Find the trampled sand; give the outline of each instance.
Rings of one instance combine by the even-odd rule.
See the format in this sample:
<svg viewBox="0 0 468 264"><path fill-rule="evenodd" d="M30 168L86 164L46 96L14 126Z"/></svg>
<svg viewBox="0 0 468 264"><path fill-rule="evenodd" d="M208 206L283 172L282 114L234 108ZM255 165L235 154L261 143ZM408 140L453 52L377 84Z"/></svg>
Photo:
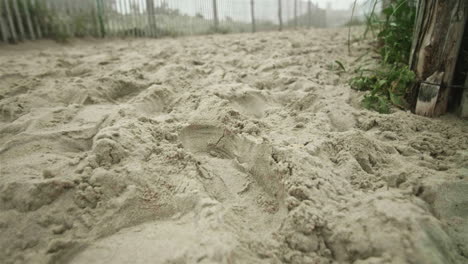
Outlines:
<svg viewBox="0 0 468 264"><path fill-rule="evenodd" d="M363 109L359 103L362 94L350 89L347 82L358 67L370 67L376 62L368 42L354 43L352 56L347 53L345 29L335 29L196 37L155 40L78 41L65 45L39 42L0 48L0 263L352 263L357 264L398 263L468 263L468 122L449 116L433 119L424 118L396 109L387 116ZM342 61L348 72L342 72L334 60Z"/></svg>

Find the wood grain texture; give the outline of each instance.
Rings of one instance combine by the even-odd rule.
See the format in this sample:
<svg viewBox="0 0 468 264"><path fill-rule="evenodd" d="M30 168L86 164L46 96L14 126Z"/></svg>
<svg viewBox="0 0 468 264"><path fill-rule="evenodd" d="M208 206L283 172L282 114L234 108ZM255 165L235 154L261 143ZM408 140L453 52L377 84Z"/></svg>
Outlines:
<svg viewBox="0 0 468 264"><path fill-rule="evenodd" d="M414 40L411 53L410 65L416 74L417 78L420 82L428 79L429 77L438 72L445 72L442 81L432 115L437 116L443 114L447 111L448 97L453 80L456 63L459 56L460 47L468 12L468 2L465 0L442 1L444 0L428 1L421 0L418 4L416 24L414 35ZM420 91L421 86L415 88Z"/></svg>

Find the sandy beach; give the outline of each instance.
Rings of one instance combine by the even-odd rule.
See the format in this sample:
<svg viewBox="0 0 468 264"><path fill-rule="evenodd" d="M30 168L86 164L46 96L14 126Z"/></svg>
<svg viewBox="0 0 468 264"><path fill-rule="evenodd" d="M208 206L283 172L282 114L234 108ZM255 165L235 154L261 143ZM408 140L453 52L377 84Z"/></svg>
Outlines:
<svg viewBox="0 0 468 264"><path fill-rule="evenodd" d="M361 264L406 263L457 264L468 263L468 122L451 115L430 119L394 108L391 114L381 114L364 109L360 104L363 93L350 89L348 82L358 68L371 68L378 63L370 41L354 42L348 55L347 29L314 29L294 31L188 37L174 39L84 40L61 44L45 41L0 47L0 263L142 263L344 263ZM339 68L336 59L345 66L346 72Z"/></svg>

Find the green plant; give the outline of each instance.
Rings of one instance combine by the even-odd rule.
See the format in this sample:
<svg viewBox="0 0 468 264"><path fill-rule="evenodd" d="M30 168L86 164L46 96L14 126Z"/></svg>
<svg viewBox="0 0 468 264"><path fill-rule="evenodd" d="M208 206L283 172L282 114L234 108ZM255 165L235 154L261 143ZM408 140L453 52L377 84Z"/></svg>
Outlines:
<svg viewBox="0 0 468 264"><path fill-rule="evenodd" d="M398 107L403 108L408 107L405 97L414 83L415 81L415 74L406 66L397 64L392 66L387 65L378 70L371 71L372 75L366 75L362 73L360 76L355 77L350 80L350 85L352 89L363 91L371 91L363 97L363 106L369 109L375 110L381 113L388 113L390 108L389 105L392 104Z"/></svg>
<svg viewBox="0 0 468 264"><path fill-rule="evenodd" d="M383 114L388 114L390 111L389 102L387 98L383 96L372 93L365 95L362 101L362 104L365 108L376 111Z"/></svg>
<svg viewBox="0 0 468 264"><path fill-rule="evenodd" d="M377 77L375 76L364 76L360 75L362 76L355 77L350 80L350 84L351 88L360 91L365 91L372 90L372 88L375 84L377 81Z"/></svg>
<svg viewBox="0 0 468 264"><path fill-rule="evenodd" d="M409 89L414 85L415 79L415 74L409 69L408 65L412 42L413 30L416 14L415 7L410 4L408 0L394 0L388 7L383 10L384 20L375 11L378 0L373 0L372 10L370 14L366 16L366 28L364 37L370 32L378 31L377 37L379 41L378 51L382 60L379 68L375 70L359 71L360 75L351 79L350 84L351 88L360 91L371 91L364 96L361 104L366 108L377 111L381 113L389 113L392 104L400 108L407 108L408 105L405 99L409 93ZM350 41L348 38L348 46Z"/></svg>
<svg viewBox="0 0 468 264"><path fill-rule="evenodd" d="M369 32L370 31L374 37L375 35L374 31L379 30L380 30L380 18L375 12L378 2L379 1L374 1L371 12L367 15L366 13L365 17L365 21L366 27L364 34L364 37L366 37Z"/></svg>
<svg viewBox="0 0 468 264"><path fill-rule="evenodd" d="M384 63L408 63L412 42L413 30L416 14L416 8L411 5L408 0L396 0L387 8L383 10L383 14L385 15L386 19L378 36L379 39L382 45L380 51Z"/></svg>

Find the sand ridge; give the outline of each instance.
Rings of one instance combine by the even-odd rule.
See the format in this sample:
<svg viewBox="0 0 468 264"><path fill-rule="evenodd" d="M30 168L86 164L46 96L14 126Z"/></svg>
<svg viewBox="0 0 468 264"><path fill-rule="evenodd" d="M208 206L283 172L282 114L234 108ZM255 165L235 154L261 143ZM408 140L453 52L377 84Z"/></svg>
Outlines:
<svg viewBox="0 0 468 264"><path fill-rule="evenodd" d="M377 63L368 41L353 44L353 54L347 54L345 29L315 29L309 30L151 40L78 41L65 45L42 43L36 47L26 45L0 49L0 250L0 263L360 263L466 263L468 256L468 123L450 116L428 120L397 109L387 116L363 109L358 103L363 94L351 90L346 82L358 67L371 67ZM339 60L349 69L343 73L334 60Z"/></svg>

